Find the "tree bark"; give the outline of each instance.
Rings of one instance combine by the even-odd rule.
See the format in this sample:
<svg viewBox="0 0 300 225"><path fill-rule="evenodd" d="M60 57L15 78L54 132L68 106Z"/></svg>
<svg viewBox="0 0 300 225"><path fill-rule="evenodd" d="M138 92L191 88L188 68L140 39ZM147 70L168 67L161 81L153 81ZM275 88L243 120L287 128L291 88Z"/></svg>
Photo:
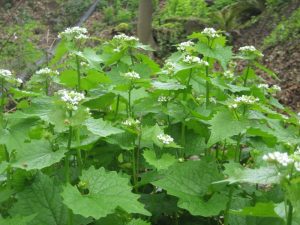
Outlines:
<svg viewBox="0 0 300 225"><path fill-rule="evenodd" d="M152 23L153 5L152 0L140 0L139 6L138 25L137 30L138 36L140 40L143 44L147 44L154 48L156 47L156 44L153 38L152 29Z"/></svg>

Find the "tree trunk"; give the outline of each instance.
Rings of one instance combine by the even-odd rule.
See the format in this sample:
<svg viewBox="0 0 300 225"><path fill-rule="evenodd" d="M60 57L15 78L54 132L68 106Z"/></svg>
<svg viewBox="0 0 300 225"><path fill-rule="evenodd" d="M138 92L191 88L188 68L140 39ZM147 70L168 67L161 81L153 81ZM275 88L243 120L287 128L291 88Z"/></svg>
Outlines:
<svg viewBox="0 0 300 225"><path fill-rule="evenodd" d="M143 44L147 44L154 48L156 47L155 41L154 41L152 33L152 21L153 5L152 0L140 0L139 7L138 25L137 30L138 36L140 40Z"/></svg>

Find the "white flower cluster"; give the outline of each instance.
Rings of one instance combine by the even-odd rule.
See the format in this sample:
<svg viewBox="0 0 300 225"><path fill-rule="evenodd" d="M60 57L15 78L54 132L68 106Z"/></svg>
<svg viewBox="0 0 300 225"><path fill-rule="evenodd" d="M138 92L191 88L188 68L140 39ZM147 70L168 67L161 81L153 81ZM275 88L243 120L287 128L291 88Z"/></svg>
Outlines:
<svg viewBox="0 0 300 225"><path fill-rule="evenodd" d="M135 120L131 118L128 119L122 122L123 125L131 127L132 126L136 126L140 124L140 121L137 119Z"/></svg>
<svg viewBox="0 0 300 225"><path fill-rule="evenodd" d="M23 83L22 79L18 78L14 78L11 71L3 69L0 69L0 79L1 77L10 82L14 83L16 82L17 84L21 84Z"/></svg>
<svg viewBox="0 0 300 225"><path fill-rule="evenodd" d="M281 87L277 85L273 85L271 88L272 90L277 91L281 91Z"/></svg>
<svg viewBox="0 0 300 225"><path fill-rule="evenodd" d="M259 83L258 88L264 89L268 89L269 87L269 85L267 84L260 84Z"/></svg>
<svg viewBox="0 0 300 225"><path fill-rule="evenodd" d="M224 77L229 78L233 78L234 77L234 73L232 71L228 70L227 69L224 73Z"/></svg>
<svg viewBox="0 0 300 225"><path fill-rule="evenodd" d="M175 63L170 62L166 62L165 67L165 72L166 70L168 74L170 74L174 73L175 69Z"/></svg>
<svg viewBox="0 0 300 225"><path fill-rule="evenodd" d="M300 157L299 159L300 153L300 148L299 145L293 155L289 155L286 153L282 153L277 151L272 153L269 153L263 156L263 160L272 163L277 163L285 167L291 164L293 164L295 169L299 172L300 172Z"/></svg>
<svg viewBox="0 0 300 225"><path fill-rule="evenodd" d="M288 154L287 153L283 153L276 151L277 152L269 153L263 156L263 160L269 162L273 162L281 164L283 166L287 166L292 163L294 162L294 160L290 158Z"/></svg>
<svg viewBox="0 0 300 225"><path fill-rule="evenodd" d="M171 136L164 134L159 134L157 137L162 143L167 145L171 144L174 140Z"/></svg>
<svg viewBox="0 0 300 225"><path fill-rule="evenodd" d="M12 75L11 71L3 69L0 69L0 77L7 78L11 77Z"/></svg>
<svg viewBox="0 0 300 225"><path fill-rule="evenodd" d="M123 75L124 77L129 79L132 80L140 79L140 75L137 73L133 71L132 72L128 72Z"/></svg>
<svg viewBox="0 0 300 225"><path fill-rule="evenodd" d="M208 62L203 60L198 57L189 55L186 55L183 60L183 62L190 64L193 64L194 63L206 66L209 66L209 63Z"/></svg>
<svg viewBox="0 0 300 225"><path fill-rule="evenodd" d="M157 101L160 102L168 102L170 99L170 97L168 96L159 96Z"/></svg>
<svg viewBox="0 0 300 225"><path fill-rule="evenodd" d="M74 26L76 27L68 28L64 31L59 34L58 37L61 38L65 37L68 38L75 38L77 40L81 40L88 39L88 32L86 28L81 28L83 27Z"/></svg>
<svg viewBox="0 0 300 225"><path fill-rule="evenodd" d="M126 34L118 34L120 35L115 35L113 38L113 40L123 41L130 42L132 41L137 42L139 41L139 39L135 37L131 36L127 36Z"/></svg>
<svg viewBox="0 0 300 225"><path fill-rule="evenodd" d="M253 46L242 46L244 47L240 47L239 50L243 52L254 52L258 50Z"/></svg>
<svg viewBox="0 0 300 225"><path fill-rule="evenodd" d="M216 38L220 36L214 28L205 28L201 33L205 35L210 38Z"/></svg>
<svg viewBox="0 0 300 225"><path fill-rule="evenodd" d="M241 96L239 96L234 99L233 103L229 105L229 108L236 108L241 104L246 104L251 105L259 101L259 99L254 97L255 96L251 96L243 95Z"/></svg>
<svg viewBox="0 0 300 225"><path fill-rule="evenodd" d="M192 47L195 45L194 42L190 41L185 41L187 42L183 42L178 45L177 50L180 51L185 51L187 48Z"/></svg>
<svg viewBox="0 0 300 225"><path fill-rule="evenodd" d="M65 90L62 90L58 91L58 93L61 97L61 100L65 102L67 105L67 107L68 109L76 111L80 102L81 101L85 98L84 94L73 91Z"/></svg>
<svg viewBox="0 0 300 225"><path fill-rule="evenodd" d="M242 46L244 47L240 47L239 50L240 51L244 54L246 55L250 54L254 54L261 57L263 56L263 54L257 50L254 46Z"/></svg>
<svg viewBox="0 0 300 225"><path fill-rule="evenodd" d="M52 70L46 67L47 68L43 68L37 71L36 72L37 75L59 75L59 72L55 70L55 71Z"/></svg>

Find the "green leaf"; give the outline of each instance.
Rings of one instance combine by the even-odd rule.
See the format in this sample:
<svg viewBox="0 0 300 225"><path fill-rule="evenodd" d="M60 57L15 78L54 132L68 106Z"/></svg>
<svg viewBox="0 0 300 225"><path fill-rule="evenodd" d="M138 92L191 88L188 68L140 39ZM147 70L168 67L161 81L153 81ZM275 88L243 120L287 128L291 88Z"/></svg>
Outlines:
<svg viewBox="0 0 300 225"><path fill-rule="evenodd" d="M265 203L260 203L260 202L255 205L256 206L250 207L246 207L240 210L230 210L230 213L237 215L246 216L265 217L275 217L277 218L278 216L274 210L276 205L275 204L271 202Z"/></svg>
<svg viewBox="0 0 300 225"><path fill-rule="evenodd" d="M219 182L229 182L230 184L237 183L245 183L260 184L265 185L270 184L279 183L279 177L276 168L270 167L263 167L256 169L245 168L240 165L240 164L235 163L232 163L225 165L225 169L224 174L225 174L229 177L228 178Z"/></svg>
<svg viewBox="0 0 300 225"><path fill-rule="evenodd" d="M84 124L90 132L101 137L106 137L113 134L116 134L124 132L123 130L113 127L108 121L104 121L102 118L98 119L90 118L84 122Z"/></svg>
<svg viewBox="0 0 300 225"><path fill-rule="evenodd" d="M235 135L245 132L250 125L250 122L247 120L242 118L239 120L234 117L233 113L227 110L223 110L216 113L212 119L209 123L211 124L210 131L211 129L211 136L208 142L208 146L210 146L218 142L218 141L222 141Z"/></svg>
<svg viewBox="0 0 300 225"><path fill-rule="evenodd" d="M207 162L204 160L199 161L190 161L183 163L178 163L171 167L165 173L163 178L157 181L151 183L157 186L166 190L168 194L175 196L179 198L178 205L179 207L187 210L193 215L203 216L207 217L219 214L221 210L225 209L227 201L227 197L226 196L215 193L208 199L204 199L204 196L207 195L211 187L212 182L216 181L220 176L217 167L216 163L212 162Z"/></svg>
<svg viewBox="0 0 300 225"><path fill-rule="evenodd" d="M13 207L11 211L13 215L20 215L25 216L36 215L29 225L67 225L67 208L63 205L62 200L60 193L62 189L54 180L43 174L39 172L39 175L35 179L33 184L17 195L17 201Z"/></svg>
<svg viewBox="0 0 300 225"><path fill-rule="evenodd" d="M20 168L25 170L42 169L46 167L48 167L58 162L63 158L66 151L61 149L54 152L51 147L49 142L44 140L33 140L29 143L24 143L21 148L17 148L16 150L16 154L15 159L12 163L12 167Z"/></svg>
<svg viewBox="0 0 300 225"><path fill-rule="evenodd" d="M144 221L140 219L135 219L131 220L128 224L127 222L127 225L152 225L148 222Z"/></svg>
<svg viewBox="0 0 300 225"><path fill-rule="evenodd" d="M168 168L176 162L177 162L176 158L174 156L167 153L162 154L161 158L157 158L155 152L151 150L145 150L143 154L144 158L145 158L146 162L153 166L158 170L163 170Z"/></svg>
<svg viewBox="0 0 300 225"><path fill-rule="evenodd" d="M30 223L33 219L35 216L36 215L32 215L30 216L25 216L27 217L20 216L16 216L12 218L7 218L5 219L0 217L0 224L3 225L31 225L31 223Z"/></svg>
<svg viewBox="0 0 300 225"><path fill-rule="evenodd" d="M166 83L167 82L154 81L153 80L152 85L155 89L162 90L176 90L185 89L186 87L175 81L170 82L170 81Z"/></svg>
<svg viewBox="0 0 300 225"><path fill-rule="evenodd" d="M62 195L64 200L63 201L75 214L79 214L85 217L91 217L98 219L106 216L115 212L116 208L120 207L128 213L137 213L149 216L149 212L145 210L142 204L138 200L138 195L132 193L131 188L128 184L129 180L120 175L115 172L106 172L104 168L101 168L97 170L93 167L92 167L84 171L80 179L82 183L86 184L86 188L90 191L85 195L80 193L76 188L68 184L64 188Z"/></svg>

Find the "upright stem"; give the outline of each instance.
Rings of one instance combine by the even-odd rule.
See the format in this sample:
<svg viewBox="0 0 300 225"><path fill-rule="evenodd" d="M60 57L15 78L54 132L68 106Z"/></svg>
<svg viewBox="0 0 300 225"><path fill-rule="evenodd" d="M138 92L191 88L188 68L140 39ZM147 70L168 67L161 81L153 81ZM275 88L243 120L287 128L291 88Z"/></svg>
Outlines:
<svg viewBox="0 0 300 225"><path fill-rule="evenodd" d="M79 172L80 176L82 172L83 163L82 160L81 151L81 150L78 146L77 151L77 161ZM81 145L80 144L80 130L78 127L76 134L76 138L77 146Z"/></svg>
<svg viewBox="0 0 300 225"><path fill-rule="evenodd" d="M190 81L192 77L192 75L193 69L190 69L188 79L186 86L189 86Z"/></svg>
<svg viewBox="0 0 300 225"><path fill-rule="evenodd" d="M77 72L77 80L78 78L77 85L77 91L80 91L81 89L81 80L80 65L79 58L76 54L76 58Z"/></svg>
<svg viewBox="0 0 300 225"><path fill-rule="evenodd" d="M69 182L70 184L70 167L69 163L70 159L70 154L72 138L73 129L72 126L69 126L69 131L68 138L67 149L68 151L65 158L65 177L67 185ZM69 208L68 211L68 218L67 225L73 225L73 215L71 210ZM71 119L72 115L72 111L69 112L69 116Z"/></svg>
<svg viewBox="0 0 300 225"><path fill-rule="evenodd" d="M117 102L115 114L114 118L116 119L116 118L118 114L120 101L120 95L118 95L117 98Z"/></svg>
<svg viewBox="0 0 300 225"><path fill-rule="evenodd" d="M210 95L210 88L208 78L209 78L209 74L208 67L206 67L206 107L210 106L209 105Z"/></svg>
<svg viewBox="0 0 300 225"><path fill-rule="evenodd" d="M129 90L128 93L128 113L129 115L127 116L131 117L132 116L131 107L131 97L132 85L131 85Z"/></svg>
<svg viewBox="0 0 300 225"><path fill-rule="evenodd" d="M48 92L49 86L49 81L48 76L46 76L45 85L45 91L46 97L48 95L49 91Z"/></svg>
<svg viewBox="0 0 300 225"><path fill-rule="evenodd" d="M137 183L137 174L136 167L137 169L136 162L136 153L135 148L133 148L132 153L132 165L133 179L133 183L136 194L138 192L137 185L136 187Z"/></svg>
<svg viewBox="0 0 300 225"><path fill-rule="evenodd" d="M182 147L185 147L186 139L185 140L186 132L186 128L184 120L181 125L181 143ZM182 154L180 154L180 157L182 157Z"/></svg>
<svg viewBox="0 0 300 225"><path fill-rule="evenodd" d="M224 214L224 225L228 225L229 223L229 212L231 205L233 193L234 189L233 186L231 186L229 192L229 200L228 200Z"/></svg>
<svg viewBox="0 0 300 225"><path fill-rule="evenodd" d="M250 67L251 66L247 65L246 75L245 76L244 83L244 87L248 86L247 85L247 82L249 74Z"/></svg>
<svg viewBox="0 0 300 225"><path fill-rule="evenodd" d="M292 225L293 215L293 207L289 199L287 202L288 206L288 210L287 221L287 225Z"/></svg>
<svg viewBox="0 0 300 225"><path fill-rule="evenodd" d="M4 127L4 117L5 107L4 102L5 102L4 87L4 78L2 78L1 81L1 106L0 117L1 115L0 122L3 127Z"/></svg>

